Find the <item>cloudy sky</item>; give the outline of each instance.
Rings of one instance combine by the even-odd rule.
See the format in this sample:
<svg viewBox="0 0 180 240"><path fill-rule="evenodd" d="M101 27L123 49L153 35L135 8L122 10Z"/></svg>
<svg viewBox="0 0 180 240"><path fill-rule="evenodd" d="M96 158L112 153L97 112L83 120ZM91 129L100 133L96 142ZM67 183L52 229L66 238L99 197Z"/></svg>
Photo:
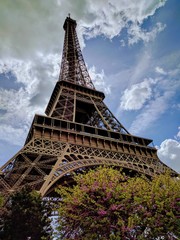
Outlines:
<svg viewBox="0 0 180 240"><path fill-rule="evenodd" d="M161 160L180 173L180 36L180 0L101 0L96 1L88 0L6 0L0 0L0 6L0 165L2 165L20 149L23 145L35 113L43 114L55 84L58 78L64 35L62 26L67 15L71 12L71 17L77 20L78 25L77 30L84 57L91 76L97 89L105 92L106 96L105 102L120 121L132 134L153 139L155 145L158 149L158 154Z"/></svg>

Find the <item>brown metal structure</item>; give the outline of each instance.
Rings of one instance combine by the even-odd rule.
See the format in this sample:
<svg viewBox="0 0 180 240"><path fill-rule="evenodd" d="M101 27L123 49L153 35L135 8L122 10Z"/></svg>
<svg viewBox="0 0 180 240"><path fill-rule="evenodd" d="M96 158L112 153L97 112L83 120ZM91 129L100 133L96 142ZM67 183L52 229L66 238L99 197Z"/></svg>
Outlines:
<svg viewBox="0 0 180 240"><path fill-rule="evenodd" d="M26 185L28 185L40 192L44 196L53 196L54 190L56 186L70 179L73 172L77 172L100 165L109 165L135 171L150 176L164 172L169 168L158 159L157 150L151 146L152 140L131 135L125 128L116 118L104 103L104 93L96 90L91 80L84 62L78 39L76 33L76 21L67 16L64 24L65 36L61 68L59 80L56 84L45 112L47 116L35 115L34 119L25 143L24 147L3 166L1 167L0 182L0 192L6 195L21 188Z"/></svg>

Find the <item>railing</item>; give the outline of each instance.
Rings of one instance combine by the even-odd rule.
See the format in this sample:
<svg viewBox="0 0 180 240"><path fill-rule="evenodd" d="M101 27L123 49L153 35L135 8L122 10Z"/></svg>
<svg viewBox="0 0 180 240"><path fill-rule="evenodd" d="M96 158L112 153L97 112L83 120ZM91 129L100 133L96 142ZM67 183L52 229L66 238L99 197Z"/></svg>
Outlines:
<svg viewBox="0 0 180 240"><path fill-rule="evenodd" d="M65 120L58 119L40 115L35 115L33 122L26 141L27 143L30 139L32 134L32 127L35 126L43 126L48 128L48 127L59 130L61 129L65 129L69 131L81 133L85 135L97 135L102 137L115 139L118 140L139 145L151 147L152 146L149 146L152 141L151 139L148 139L135 136L128 134L124 134L117 132L90 126L88 125L73 122Z"/></svg>

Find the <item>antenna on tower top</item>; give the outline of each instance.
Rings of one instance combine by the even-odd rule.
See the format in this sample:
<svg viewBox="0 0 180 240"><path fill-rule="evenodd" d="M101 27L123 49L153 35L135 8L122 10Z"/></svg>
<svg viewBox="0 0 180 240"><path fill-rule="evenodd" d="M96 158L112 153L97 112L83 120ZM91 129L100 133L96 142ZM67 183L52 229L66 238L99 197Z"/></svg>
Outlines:
<svg viewBox="0 0 180 240"><path fill-rule="evenodd" d="M68 17L70 18L70 13L68 13Z"/></svg>

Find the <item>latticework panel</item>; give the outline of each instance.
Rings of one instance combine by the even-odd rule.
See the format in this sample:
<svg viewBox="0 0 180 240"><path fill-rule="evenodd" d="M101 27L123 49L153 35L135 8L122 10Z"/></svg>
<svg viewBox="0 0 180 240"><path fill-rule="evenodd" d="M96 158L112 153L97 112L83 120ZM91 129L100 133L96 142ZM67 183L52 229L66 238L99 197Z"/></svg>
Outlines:
<svg viewBox="0 0 180 240"><path fill-rule="evenodd" d="M59 155L56 165L52 170L51 174L48 176L47 181L43 185L40 191L44 196L48 191L48 190L54 186L58 180L65 176L67 181L69 176L71 176L71 173L77 170L82 170L86 168L93 167L99 165L103 165L114 166L127 169L150 176L154 176L156 174L164 173L168 168L157 158L143 157L125 153L122 152L110 151L94 148L89 147L85 147L71 144L67 144L66 148L60 157Z"/></svg>
<svg viewBox="0 0 180 240"><path fill-rule="evenodd" d="M104 103L102 97L96 96L90 95L92 94L82 92L77 90L62 86L56 101L54 103L50 116L56 118L62 119L70 121L77 122L100 128L127 134L129 134L127 130L124 127L116 118Z"/></svg>
<svg viewBox="0 0 180 240"><path fill-rule="evenodd" d="M40 190L41 187L46 177L50 173L52 168L57 161L57 156L61 155L62 152L66 144L64 143L48 141L40 139L33 140L27 144L12 158L3 166L1 167L0 186L0 191L5 195L7 195L14 191L21 188L25 185L30 185L33 189Z"/></svg>
<svg viewBox="0 0 180 240"><path fill-rule="evenodd" d="M75 92L71 90L66 89L62 89L59 99L54 107L52 115L52 117L59 118L70 121L73 121L74 112L75 96Z"/></svg>
<svg viewBox="0 0 180 240"><path fill-rule="evenodd" d="M110 165L132 170L151 176L158 173L162 173L167 170L167 166L162 163L158 158L139 156L135 154L125 153L122 151L114 151L89 147L88 147L44 139L35 139L30 142L2 167L1 171L3 174L0 179L0 186L1 192L9 193L26 185L29 185L33 188L41 192L44 197L51 187L52 188L59 179L65 176L68 180L68 175L78 169L80 170L89 167L100 165Z"/></svg>
<svg viewBox="0 0 180 240"><path fill-rule="evenodd" d="M167 168L165 165L160 162L158 158L140 156L136 156L136 154L132 154L116 151L106 150L95 148L53 141L42 139L35 139L25 146L2 170L5 175L4 181L2 183L3 188L10 189L16 189L26 184L30 185L39 190L45 195L49 188L60 178L69 173L87 166L106 165L118 166L124 168L130 169L150 176L155 174L164 172ZM6 182L10 186L6 187Z"/></svg>
<svg viewBox="0 0 180 240"><path fill-rule="evenodd" d="M26 145L25 146L22 151L28 153L28 152L38 154L42 154L50 156L56 156L56 157L60 155L64 150L67 144L59 141L54 141L41 138L38 138L34 139Z"/></svg>
<svg viewBox="0 0 180 240"><path fill-rule="evenodd" d="M102 100L97 99L95 98L91 98L92 101L94 105L96 110L90 118L88 122L88 124L109 130L117 131L118 132L125 133L129 134L127 130L124 127L116 118L112 113L107 107Z"/></svg>

